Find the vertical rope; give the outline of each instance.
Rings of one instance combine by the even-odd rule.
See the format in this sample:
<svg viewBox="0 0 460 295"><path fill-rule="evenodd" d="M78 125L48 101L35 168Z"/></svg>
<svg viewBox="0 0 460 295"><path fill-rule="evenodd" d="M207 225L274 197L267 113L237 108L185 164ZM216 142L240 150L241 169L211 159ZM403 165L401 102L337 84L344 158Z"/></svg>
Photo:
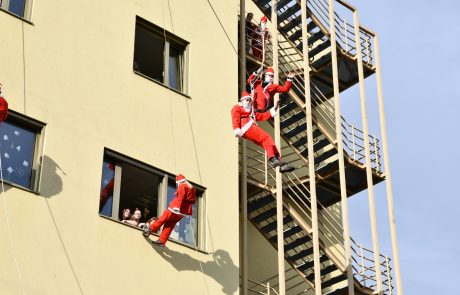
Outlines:
<svg viewBox="0 0 460 295"><path fill-rule="evenodd" d="M9 220L9 216L7 208L7 203L6 196L4 188L3 171L1 157L1 152L0 155L0 177L2 192L3 201L4 205L5 217L8 230L8 233L10 245L12 252L15 265L15 268L20 282L22 290L22 293L25 295L27 294L24 288L22 273L21 272L17 258L17 254L15 248L15 247L12 236L11 225Z"/></svg>

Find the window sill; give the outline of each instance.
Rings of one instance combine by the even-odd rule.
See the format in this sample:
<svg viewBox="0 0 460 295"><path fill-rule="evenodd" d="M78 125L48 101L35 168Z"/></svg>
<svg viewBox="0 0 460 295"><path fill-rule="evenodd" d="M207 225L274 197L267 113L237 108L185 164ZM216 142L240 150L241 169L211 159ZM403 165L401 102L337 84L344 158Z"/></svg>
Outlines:
<svg viewBox="0 0 460 295"><path fill-rule="evenodd" d="M3 182L4 184L27 192L32 193L36 195L40 195L40 193L39 192L19 185L6 180L3 180Z"/></svg>
<svg viewBox="0 0 460 295"><path fill-rule="evenodd" d="M209 255L210 253L199 248L198 249L186 243L179 241L171 239L170 240L169 238L168 243L174 243L188 248L199 252L205 254ZM117 223L142 232L142 229L138 227L135 227L125 223L119 221L98 213L99 216L103 218ZM157 237L160 235L154 233L153 235Z"/></svg>
<svg viewBox="0 0 460 295"><path fill-rule="evenodd" d="M142 73L135 70L133 70L134 73L142 77L154 82L155 83L164 87L170 90L187 98L191 99L192 98L188 95L172 88L164 84L143 74Z"/></svg>
<svg viewBox="0 0 460 295"><path fill-rule="evenodd" d="M23 21L31 25L34 25L34 23L33 23L29 20L28 20L25 18L15 14L7 10L0 8L0 12L1 11L7 14Z"/></svg>

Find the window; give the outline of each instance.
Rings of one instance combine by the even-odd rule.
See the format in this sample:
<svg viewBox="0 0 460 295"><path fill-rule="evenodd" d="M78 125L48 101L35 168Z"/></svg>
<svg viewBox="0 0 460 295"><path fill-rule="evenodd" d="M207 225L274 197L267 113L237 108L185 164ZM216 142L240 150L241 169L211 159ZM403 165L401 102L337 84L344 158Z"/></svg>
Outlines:
<svg viewBox="0 0 460 295"><path fill-rule="evenodd" d="M186 93L186 50L188 46L187 42L137 16L136 23L134 56L133 67L134 71L163 84L182 93Z"/></svg>
<svg viewBox="0 0 460 295"><path fill-rule="evenodd" d="M0 7L4 10L5 10L22 18L29 18L30 11L31 7L31 0L0 0Z"/></svg>
<svg viewBox="0 0 460 295"><path fill-rule="evenodd" d="M41 134L43 134L44 124L32 119L10 110L9 111L8 119L0 124L0 148L3 179L8 183L20 186L34 191L38 190L38 178L42 146Z"/></svg>
<svg viewBox="0 0 460 295"><path fill-rule="evenodd" d="M109 218L129 225L138 228L145 224L150 218L160 216L173 198L176 190L175 175L160 170L110 150L106 149L102 165L102 174L100 196L99 213ZM193 215L184 217L176 226L170 237L170 239L192 246L201 246L203 238L200 234L202 225L200 215L202 211L204 188L193 183L197 190L197 200L193 207Z"/></svg>

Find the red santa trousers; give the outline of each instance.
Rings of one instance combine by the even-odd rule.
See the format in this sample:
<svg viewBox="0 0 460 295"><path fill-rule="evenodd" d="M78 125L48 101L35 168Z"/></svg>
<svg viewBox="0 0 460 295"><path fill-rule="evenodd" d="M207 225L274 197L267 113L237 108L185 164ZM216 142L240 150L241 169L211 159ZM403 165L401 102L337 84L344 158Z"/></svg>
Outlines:
<svg viewBox="0 0 460 295"><path fill-rule="evenodd" d="M171 211L167 209L163 213L154 223L150 225L150 228L152 232L157 232L162 225L164 225L161 233L159 237L159 241L163 244L165 244L166 243L176 224L178 222L183 218L183 215L175 214L171 212Z"/></svg>
<svg viewBox="0 0 460 295"><path fill-rule="evenodd" d="M264 149L267 153L268 160L269 159L273 157L279 157L279 152L273 140L269 134L259 127L254 125L252 125L243 136L245 138L264 148Z"/></svg>

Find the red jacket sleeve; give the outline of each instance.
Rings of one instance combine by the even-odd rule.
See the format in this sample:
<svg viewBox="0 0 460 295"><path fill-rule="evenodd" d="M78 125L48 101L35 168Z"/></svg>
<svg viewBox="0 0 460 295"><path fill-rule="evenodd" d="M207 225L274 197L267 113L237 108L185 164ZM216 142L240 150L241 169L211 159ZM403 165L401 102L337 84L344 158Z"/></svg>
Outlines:
<svg viewBox="0 0 460 295"><path fill-rule="evenodd" d="M260 113L256 113L256 121L264 121L268 120L273 117L272 116L270 112L271 111L265 111L267 112Z"/></svg>
<svg viewBox="0 0 460 295"><path fill-rule="evenodd" d="M276 84L271 84L268 88L267 90L273 95L275 93L283 93L287 92L291 89L292 85L292 82L290 81L286 81L286 82L283 86Z"/></svg>
<svg viewBox="0 0 460 295"><path fill-rule="evenodd" d="M251 84L253 79L255 78L255 74L253 73L252 73L247 80L247 82L250 86Z"/></svg>
<svg viewBox="0 0 460 295"><path fill-rule="evenodd" d="M233 130L239 128L241 128L241 118L240 109L239 105L235 105L232 109L231 111L232 121Z"/></svg>

